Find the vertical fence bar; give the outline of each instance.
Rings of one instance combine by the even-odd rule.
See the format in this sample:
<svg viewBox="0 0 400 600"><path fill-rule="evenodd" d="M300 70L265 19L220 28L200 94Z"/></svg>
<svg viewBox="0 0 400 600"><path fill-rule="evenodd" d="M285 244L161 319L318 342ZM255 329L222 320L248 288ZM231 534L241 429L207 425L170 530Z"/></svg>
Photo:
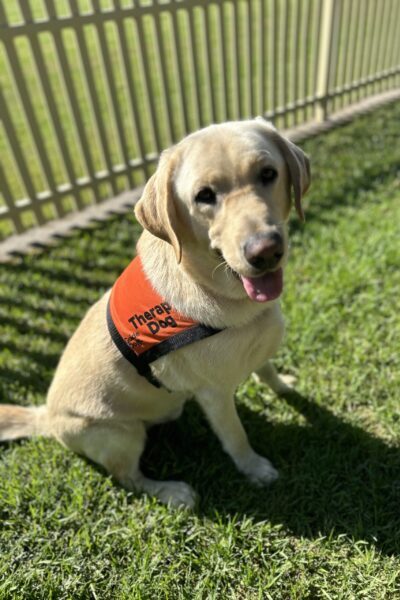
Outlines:
<svg viewBox="0 0 400 600"><path fill-rule="evenodd" d="M397 59L397 68L400 60L400 36L396 35L395 39L394 50L394 54L393 65L395 65ZM397 74L395 76L395 80L400 87L400 72L398 68ZM400 20L400 8L398 4L397 5L397 22L399 22Z"/></svg>
<svg viewBox="0 0 400 600"><path fill-rule="evenodd" d="M301 103L306 103L306 77L305 73L307 72L307 45L309 26L309 3L302 0L298 0L299 20L299 36L297 46L297 65L296 70L297 88L296 101L298 105ZM297 106L295 113L295 124L304 123L306 120L306 107Z"/></svg>
<svg viewBox="0 0 400 600"><path fill-rule="evenodd" d="M398 34L398 28L400 20L400 3L395 1L395 14L393 19L394 23L393 29L392 48L390 59L390 68L399 67L398 61L400 60L400 37ZM391 87L396 84L396 79L400 83L400 74L398 71L397 75L395 72L390 78L391 82L392 82Z"/></svg>
<svg viewBox="0 0 400 600"><path fill-rule="evenodd" d="M291 103L294 107L299 97L299 72L300 40L300 24L302 21L302 16L299 10L299 0L295 0L292 6L292 24L293 35L291 35L292 50L291 55L291 60L292 94ZM294 108L292 116L292 121L293 125L297 125L297 109Z"/></svg>
<svg viewBox="0 0 400 600"><path fill-rule="evenodd" d="M370 0L365 0L364 13L364 35L362 39L362 53L360 63L359 78L361 82L358 92L358 100L363 96L365 96L366 88L363 84L365 80L366 76L366 67L368 63L369 44L366 42L369 38L370 33L371 19L371 4Z"/></svg>
<svg viewBox="0 0 400 600"><path fill-rule="evenodd" d="M21 219L19 211L15 203L6 175L0 161L0 180L2 183L2 194L8 209L7 214L11 220L15 229L16 233L21 233L25 230Z"/></svg>
<svg viewBox="0 0 400 600"><path fill-rule="evenodd" d="M372 77L373 71L373 66L376 46L378 37L376 29L377 17L379 7L377 2L373 2L373 12L372 21L374 26L372 30L372 38L369 45L370 49L367 66L367 75L369 78ZM366 89L367 95L371 95L370 94L373 88L373 84L369 83Z"/></svg>
<svg viewBox="0 0 400 600"><path fill-rule="evenodd" d="M306 0L305 4L301 3L302 11L305 11L303 15L304 22L303 39L303 68L302 89L301 87L302 95L301 93L303 99L306 100L308 96L309 80L309 71L310 73L309 64L308 51L309 47L308 42L309 38L309 34L311 26L311 20L312 12L310 6L310 2ZM304 107L301 113L303 123L307 121L307 106Z"/></svg>
<svg viewBox="0 0 400 600"><path fill-rule="evenodd" d="M382 0L379 3L378 18L376 28L376 45L374 49L374 59L372 71L374 78L378 72L379 68L379 59L380 37L380 33L382 29L383 23L383 18L384 14L382 8ZM373 83L372 91L375 95L379 90L378 88L379 84L376 80Z"/></svg>
<svg viewBox="0 0 400 600"><path fill-rule="evenodd" d="M82 61L84 75L92 106L101 143L103 155L107 169L110 175L110 181L113 193L117 195L118 191L114 174L109 142L105 128L104 121L95 84L92 66L90 60L88 46L81 21L77 18L76 26L74 30L79 45L80 57ZM74 16L79 17L79 12L77 0L70 0L71 9ZM51 9L50 4L51 0L45 0L47 9Z"/></svg>
<svg viewBox="0 0 400 600"><path fill-rule="evenodd" d="M385 61L386 51L389 39L390 26L391 22L392 10L391 11L392 6L390 1L386 0L385 4L386 10L386 17L384 27L383 26L382 38L380 46L379 66L379 70L381 73L386 70L386 66ZM382 92L385 88L385 79L381 79L379 83L379 91Z"/></svg>
<svg viewBox="0 0 400 600"><path fill-rule="evenodd" d="M159 12L154 20L157 40L155 46L158 61L161 67L162 92L164 105L165 105L168 118L166 123L169 139L169 144L176 141L178 139L178 135L175 124L174 112L182 115L185 105L184 101L182 107L182 90L180 90L181 111L174 111L172 103L172 95L169 91L168 80L168 67L166 59L167 53L164 43L165 41L161 26L161 15ZM162 48L160 52L160 44Z"/></svg>
<svg viewBox="0 0 400 600"><path fill-rule="evenodd" d="M357 102L360 98L361 87L360 86L362 62L362 56L364 48L364 42L366 34L365 27L365 8L367 5L366 0L359 1L358 9L357 26L356 45L352 80L352 84L355 89L351 94L351 98Z"/></svg>
<svg viewBox="0 0 400 600"><path fill-rule="evenodd" d="M239 100L240 96L237 59L237 54L235 46L236 42L235 23L234 4L232 3L225 2L224 7L230 9L229 18L227 21L229 24L228 34L230 55L230 70L231 92L230 96L231 104L231 118L236 119L240 118L240 104Z"/></svg>
<svg viewBox="0 0 400 600"><path fill-rule="evenodd" d="M322 19L320 35L319 55L317 85L317 103L315 111L315 117L316 121L321 122L327 118L328 114L328 97L330 78L330 74L332 67L331 60L334 36L337 35L337 28L335 32L335 7L338 4L333 0L325 0L322 4Z"/></svg>
<svg viewBox="0 0 400 600"><path fill-rule="evenodd" d="M29 123L32 136L36 149L38 158L44 173L53 198L57 216L61 218L64 214L64 210L58 192L52 166L49 159L43 136L31 99L26 83L26 79L14 44L14 40L5 38L5 47L8 59L12 69L12 74L14 83L17 90L27 119ZM0 21L7 24L5 12L2 4L0 4Z"/></svg>
<svg viewBox="0 0 400 600"><path fill-rule="evenodd" d="M337 78L335 86L337 90L340 90L340 94L335 98L335 104L334 102L335 109L341 109L344 104L344 97L343 88L345 87L346 79L346 67L350 34L350 11L351 9L350 4L351 0L343 0L342 5L340 28L340 35L338 55L338 61Z"/></svg>
<svg viewBox="0 0 400 600"><path fill-rule="evenodd" d="M167 131L168 141L160 143L162 148L169 144L176 139L172 132L173 121L172 112L172 106L170 102L170 95L168 91L167 68L165 61L165 53L160 51L160 44L162 38L160 28L160 14L158 11L153 18L152 15L151 22L152 27L155 26L155 31L156 35L152 39L152 43L155 60L157 64L157 71L161 76L159 79L161 86L160 100L167 117L164 121L164 125ZM153 6L157 7L154 3ZM152 32L154 34L154 28Z"/></svg>
<svg viewBox="0 0 400 600"><path fill-rule="evenodd" d="M361 0L353 0L355 7L355 13L353 38L353 42L351 55L351 60L349 60L350 66L350 84L351 88L349 96L350 104L354 101L355 93L354 85L356 80L356 68L358 56L357 53L359 39L360 29L360 20Z"/></svg>
<svg viewBox="0 0 400 600"><path fill-rule="evenodd" d="M246 118L247 117L256 115L256 110L254 104L253 73L253 64L252 41L252 32L250 14L250 6L251 0L247 0L246 4L244 4L246 15L246 25L244 34L245 40L244 46L245 50L245 70L244 77L246 77L247 83L247 91L248 97Z"/></svg>
<svg viewBox="0 0 400 600"><path fill-rule="evenodd" d="M354 48L355 38L354 33L354 29L356 21L356 0L348 0L348 18L347 41L345 48L344 87L346 91L341 95L342 101L342 106L346 106L351 96L351 77L352 61L349 57L354 56Z"/></svg>
<svg viewBox="0 0 400 600"><path fill-rule="evenodd" d="M214 120L214 102L211 87L210 66L207 47L207 25L206 21L207 17L206 10L206 6L202 3L201 5L195 4L191 13L191 24L195 50L196 64L196 69L198 72L198 78L196 79L197 91L200 100L201 116L201 125L205 126Z"/></svg>
<svg viewBox="0 0 400 600"><path fill-rule="evenodd" d="M189 102L189 97L185 85L183 57L181 49L182 47L182 39L181 28L178 17L178 6L176 0L173 0L175 6L172 15L172 33L173 31L172 39L174 46L174 56L177 67L177 75L178 73L177 81L184 123L184 132L185 134L189 132L191 128L190 127L188 110ZM193 46L190 51L193 53ZM190 44L193 44L192 40L190 40ZM198 112L198 104L197 106L197 114Z"/></svg>
<svg viewBox="0 0 400 600"><path fill-rule="evenodd" d="M258 41L258 46L254 51L257 57L256 80L256 89L255 96L257 100L256 103L256 110L255 114L261 115L265 108L263 72L263 62L265 50L264 36L265 12L264 0L261 0L259 4L258 25L257 31ZM252 21L255 23L254 7L252 9Z"/></svg>
<svg viewBox="0 0 400 600"><path fill-rule="evenodd" d="M77 101L76 93L69 66L60 29L56 28L52 32L57 55L58 62L61 67L61 72L68 95L69 106L70 106L76 126L76 130L84 159L87 172L89 175L95 194L95 201L100 200L99 193L99 189L89 143L79 105ZM45 0L45 4L48 15L56 24L58 18L53 5L49 0Z"/></svg>
<svg viewBox="0 0 400 600"><path fill-rule="evenodd" d="M59 155L62 159L67 174L73 190L76 208L81 209L84 205L80 189L76 185L76 181L77 177L75 171L68 143L65 138L64 132L61 125L62 119L58 110L51 87L48 71L45 62L42 49L35 34L28 38L36 64L42 88L46 101L48 110L51 117L53 128L56 134L57 142L61 151ZM19 0L20 9L26 22L33 22L33 17L29 3Z"/></svg>
<svg viewBox="0 0 400 600"><path fill-rule="evenodd" d="M190 6L187 11L187 16L189 24L189 54L191 66L191 72L194 73L195 87L194 93L196 114L197 120L196 127L201 127L204 123L203 117L204 113L204 106L200 88L199 72L197 66L197 55L195 43L195 32L194 11L193 6Z"/></svg>
<svg viewBox="0 0 400 600"><path fill-rule="evenodd" d="M395 8L393 0L389 1L388 20L387 29L385 39L385 47L383 53L383 69L386 73L389 68L388 57L391 38L391 33L393 21L393 16L395 12ZM382 91L387 90L389 82L389 77L382 80L381 87Z"/></svg>
<svg viewBox="0 0 400 600"><path fill-rule="evenodd" d="M338 63L339 53L340 31L341 18L343 6L342 5L342 0L335 0L332 28L333 27L331 46L331 50L328 83L328 94L334 90L335 90L338 77ZM336 108L337 104L334 97L329 103L328 99L328 113L333 112Z"/></svg>
<svg viewBox="0 0 400 600"><path fill-rule="evenodd" d="M348 83L347 78L349 56L349 52L351 37L351 22L352 6L353 0L343 0L342 21L342 38L339 51L341 56L341 61L340 84L341 92L338 98L338 108L342 108L345 106L347 99L347 92L345 91Z"/></svg>
<svg viewBox="0 0 400 600"><path fill-rule="evenodd" d="M223 113L222 119L226 121L229 117L228 95L226 71L227 67L226 37L223 13L223 2L222 2L217 5L217 14L219 38L219 42L218 44L219 48L220 64L221 68L220 73L222 82L221 89Z"/></svg>
<svg viewBox="0 0 400 600"><path fill-rule="evenodd" d="M321 7L322 0L316 0L317 6L314 22L312 37L312 41L313 43L312 47L314 51L312 55L313 56L312 73L312 96L314 101L311 110L311 118L314 119L316 118L315 114L318 101L317 87L318 85L319 57L319 46L321 37L322 17L322 5Z"/></svg>
<svg viewBox="0 0 400 600"><path fill-rule="evenodd" d="M130 50L129 52L123 18L117 20L117 25L119 40L121 47L122 56L127 84L127 89L129 97L134 126L136 131L138 146L140 157L144 164L143 173L146 178L150 175L149 166L146 160L145 136L143 120L139 114L136 90L132 75L133 69ZM117 9L121 11L120 0L115 0Z"/></svg>
<svg viewBox="0 0 400 600"><path fill-rule="evenodd" d="M152 127L156 148L156 152L159 154L163 148L158 123L156 106L150 78L151 66L148 45L145 38L143 23L143 14L138 14L136 22L139 40L139 56L142 67L142 71L143 73L147 99L148 99L152 123Z"/></svg>
<svg viewBox="0 0 400 600"><path fill-rule="evenodd" d="M205 3L202 11L202 15L204 26L205 37L204 41L206 48L205 57L206 87L209 91L209 99L211 107L211 119L213 123L217 120L217 105L216 94L218 89L217 85L213 85L212 67L213 61L213 45L211 37L209 18L210 16L210 6Z"/></svg>
<svg viewBox="0 0 400 600"><path fill-rule="evenodd" d="M238 94L238 118L243 118L244 114L243 106L242 87L240 84L241 77L240 79L240 44L239 19L237 3L235 1L232 5L234 14L234 17L232 23L234 30L233 42L234 46L234 66L236 87Z"/></svg>
<svg viewBox="0 0 400 600"><path fill-rule="evenodd" d="M1 87L0 88L0 113L2 116L4 128L12 151L22 179L30 200L30 206L35 216L37 222L40 226L46 222L43 212L43 208L37 199L34 185L23 153L15 130L7 104L5 101Z"/></svg>
<svg viewBox="0 0 400 600"><path fill-rule="evenodd" d="M379 75L382 69L382 60L383 32L386 28L387 14L387 0L381 0L380 3L380 26L378 36L378 41L376 55L376 59L374 71L375 84L374 89L375 93L379 93L381 89L381 82L379 79Z"/></svg>
<svg viewBox="0 0 400 600"><path fill-rule="evenodd" d="M278 37L277 32L279 21L279 15L278 11L277 0L272 0L270 7L270 17L269 30L271 32L271 43L270 47L271 53L271 62L270 77L269 77L271 89L271 113L274 114L278 104L279 93L278 86L279 79L278 46Z"/></svg>
<svg viewBox="0 0 400 600"><path fill-rule="evenodd" d="M101 54L100 58L103 72L111 100L112 110L113 115L116 126L117 140L119 146L122 153L124 163L127 168L127 175L130 186L133 186L133 178L131 170L129 168L129 151L122 117L120 104L118 98L117 88L114 73L117 65L112 65L110 54L109 45L107 41L103 24L96 22L96 30L100 46ZM101 13L99 0L92 0L95 15L99 16Z"/></svg>
<svg viewBox="0 0 400 600"><path fill-rule="evenodd" d="M288 82L289 78L288 69L288 59L287 61L289 38L289 17L288 13L289 11L288 0L281 1L282 3L282 9L281 13L282 17L282 33L281 42L282 46L281 61L281 67L282 75L281 80L282 86L281 93L282 93L280 105L283 112L282 123L285 129L288 125L287 109L288 95Z"/></svg>

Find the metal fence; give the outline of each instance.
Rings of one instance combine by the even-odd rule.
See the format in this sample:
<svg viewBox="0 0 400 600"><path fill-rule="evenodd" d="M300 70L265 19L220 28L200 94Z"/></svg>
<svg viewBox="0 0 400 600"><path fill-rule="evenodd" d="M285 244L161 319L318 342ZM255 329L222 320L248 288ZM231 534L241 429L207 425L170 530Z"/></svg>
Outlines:
<svg viewBox="0 0 400 600"><path fill-rule="evenodd" d="M264 114L282 128L327 118L330 114L363 98L400 86L400 0L135 0L0 0L0 111L2 122L0 133L0 238L104 200L142 183L151 172L161 150L196 128L215 122Z"/></svg>

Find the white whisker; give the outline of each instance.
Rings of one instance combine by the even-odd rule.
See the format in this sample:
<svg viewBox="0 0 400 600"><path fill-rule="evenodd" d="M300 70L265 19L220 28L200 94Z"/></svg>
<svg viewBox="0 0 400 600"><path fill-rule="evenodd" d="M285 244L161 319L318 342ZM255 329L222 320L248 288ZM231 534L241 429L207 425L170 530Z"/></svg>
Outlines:
<svg viewBox="0 0 400 600"><path fill-rule="evenodd" d="M224 266L226 270L226 266L228 266L225 260L224 260L216 266L213 270L211 276L213 280L214 276L214 275L217 269Z"/></svg>

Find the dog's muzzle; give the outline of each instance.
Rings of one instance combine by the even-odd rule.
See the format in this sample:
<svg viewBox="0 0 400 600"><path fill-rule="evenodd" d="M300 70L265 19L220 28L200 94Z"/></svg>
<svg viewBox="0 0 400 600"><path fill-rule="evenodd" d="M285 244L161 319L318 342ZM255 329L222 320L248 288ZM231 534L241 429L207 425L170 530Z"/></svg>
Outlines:
<svg viewBox="0 0 400 600"><path fill-rule="evenodd" d="M243 247L243 251L244 257L251 267L260 272L264 272L267 270L274 270L280 262L284 254L284 242L280 233L275 231L270 233L259 233L247 239Z"/></svg>

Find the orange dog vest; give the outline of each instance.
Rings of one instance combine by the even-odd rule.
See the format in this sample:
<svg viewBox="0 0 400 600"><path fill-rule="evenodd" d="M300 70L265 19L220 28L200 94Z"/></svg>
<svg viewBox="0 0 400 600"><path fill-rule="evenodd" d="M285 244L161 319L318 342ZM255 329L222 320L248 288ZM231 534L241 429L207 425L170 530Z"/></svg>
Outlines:
<svg viewBox="0 0 400 600"><path fill-rule="evenodd" d="M151 372L150 364L159 358L186 345L213 335L221 331L201 324L180 314L153 289L143 270L140 258L136 257L123 272L113 286L107 308L107 321L110 334L116 346L127 360L136 367L137 371L156 387L162 387L160 383Z"/></svg>

